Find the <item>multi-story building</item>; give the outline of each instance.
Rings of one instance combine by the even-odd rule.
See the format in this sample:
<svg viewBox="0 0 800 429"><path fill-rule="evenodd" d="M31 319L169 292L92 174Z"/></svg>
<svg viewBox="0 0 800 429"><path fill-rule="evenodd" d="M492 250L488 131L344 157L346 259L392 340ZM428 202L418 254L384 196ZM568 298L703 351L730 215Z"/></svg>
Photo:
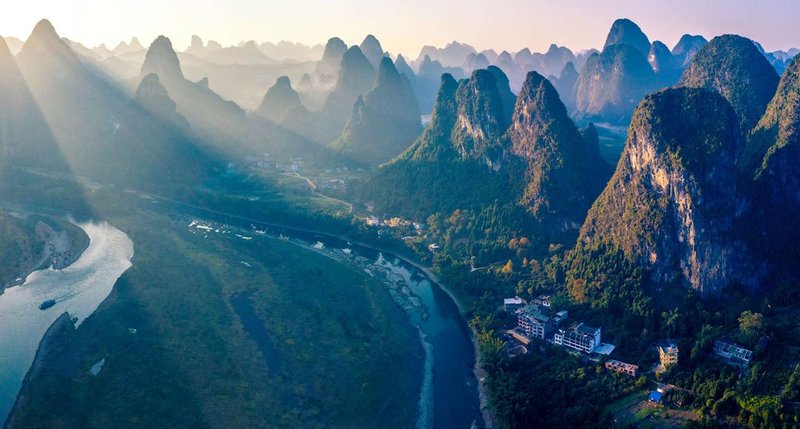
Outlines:
<svg viewBox="0 0 800 429"><path fill-rule="evenodd" d="M745 367L751 363L753 356L753 352L735 343L724 339L715 340L713 351L714 354L729 363Z"/></svg>
<svg viewBox="0 0 800 429"><path fill-rule="evenodd" d="M606 368L611 371L628 375L634 377L638 376L638 366L636 365L630 364L616 360L608 360L605 364Z"/></svg>
<svg viewBox="0 0 800 429"><path fill-rule="evenodd" d="M581 323L568 329L558 329L555 334L553 340L554 344L570 348L585 353L592 353L601 342L601 329Z"/></svg>
<svg viewBox="0 0 800 429"><path fill-rule="evenodd" d="M657 351L658 349L660 363L662 368L666 369L673 365L678 364L679 350L677 346L674 342L670 340L660 342L657 346Z"/></svg>
<svg viewBox="0 0 800 429"><path fill-rule="evenodd" d="M554 324L551 318L541 312L537 306L529 306L523 307L518 313L518 327L521 328L529 338L536 338L545 339L553 330Z"/></svg>

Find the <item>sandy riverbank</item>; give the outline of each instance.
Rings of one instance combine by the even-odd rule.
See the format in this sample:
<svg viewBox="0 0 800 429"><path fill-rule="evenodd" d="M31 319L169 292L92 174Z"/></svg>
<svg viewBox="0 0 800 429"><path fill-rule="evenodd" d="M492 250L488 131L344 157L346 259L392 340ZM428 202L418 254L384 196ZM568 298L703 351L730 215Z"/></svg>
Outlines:
<svg viewBox="0 0 800 429"><path fill-rule="evenodd" d="M79 259L89 245L89 238L83 230L67 219L47 216L36 213L21 212L14 210L11 214L12 218L18 219L31 244L31 247L41 249L34 255L25 255L23 251L18 257L27 259L27 261L19 261L19 271L11 278L4 279L5 284L0 284L0 296L4 289L22 284L29 275L35 271L51 267L57 270L63 269Z"/></svg>

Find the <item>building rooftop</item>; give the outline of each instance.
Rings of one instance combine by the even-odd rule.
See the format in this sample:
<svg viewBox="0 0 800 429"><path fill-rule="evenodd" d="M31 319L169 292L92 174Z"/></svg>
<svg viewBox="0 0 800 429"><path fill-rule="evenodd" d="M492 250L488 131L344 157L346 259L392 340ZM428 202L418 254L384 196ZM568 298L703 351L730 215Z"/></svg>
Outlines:
<svg viewBox="0 0 800 429"><path fill-rule="evenodd" d="M678 348L676 344L671 340L667 340L660 342L657 346L658 349L664 353L676 353L678 352Z"/></svg>
<svg viewBox="0 0 800 429"><path fill-rule="evenodd" d="M593 327L582 323L573 329L582 334L594 336L599 330L599 328Z"/></svg>
<svg viewBox="0 0 800 429"><path fill-rule="evenodd" d="M504 305L521 305L525 304L525 302L522 298L516 297L514 298L505 298L504 301Z"/></svg>
<svg viewBox="0 0 800 429"><path fill-rule="evenodd" d="M595 353L603 355L610 355L616 347L612 344L604 343L600 343L593 352Z"/></svg>
<svg viewBox="0 0 800 429"><path fill-rule="evenodd" d="M539 321L545 323L550 321L550 317L544 314L540 311L538 307L530 305L528 305L521 310L519 314L522 316L526 316Z"/></svg>
<svg viewBox="0 0 800 429"><path fill-rule="evenodd" d="M659 402L663 399L663 395L662 393L657 391L652 391L649 395L648 399L652 402Z"/></svg>
<svg viewBox="0 0 800 429"><path fill-rule="evenodd" d="M715 340L714 347L714 353L721 356L746 361L750 361L753 355L752 351L730 341L723 339Z"/></svg>

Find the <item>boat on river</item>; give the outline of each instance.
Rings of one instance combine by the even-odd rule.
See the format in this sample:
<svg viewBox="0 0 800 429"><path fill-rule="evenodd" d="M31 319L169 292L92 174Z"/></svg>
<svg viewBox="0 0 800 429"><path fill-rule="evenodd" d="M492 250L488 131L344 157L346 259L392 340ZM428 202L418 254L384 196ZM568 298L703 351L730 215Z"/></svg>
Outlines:
<svg viewBox="0 0 800 429"><path fill-rule="evenodd" d="M52 299L48 299L40 304L39 309L44 311L52 307L56 304L56 300Z"/></svg>

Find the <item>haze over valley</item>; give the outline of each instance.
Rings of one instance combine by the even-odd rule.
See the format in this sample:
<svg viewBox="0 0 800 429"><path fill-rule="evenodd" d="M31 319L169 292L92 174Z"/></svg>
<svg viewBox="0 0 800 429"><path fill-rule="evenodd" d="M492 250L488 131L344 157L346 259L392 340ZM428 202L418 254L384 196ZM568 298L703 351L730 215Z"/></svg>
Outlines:
<svg viewBox="0 0 800 429"><path fill-rule="evenodd" d="M108 40L123 28L141 28L144 36L186 4L166 3L163 16L146 18L129 4L130 23L100 6L90 14L108 14L91 36L70 11L53 7L54 19L41 18L27 34L0 18L0 420L5 428L374 428L797 427L800 421L800 224L800 48L800 33L785 19L800 8L780 1L749 5L737 0L717 14L704 3L685 21L663 5L621 1L610 19L600 6L505 4L486 6L383 5L396 15L368 21L345 4L335 11L310 0L307 14L292 14L295 7L238 1L228 7L204 1L186 21L157 30L165 35ZM273 6L274 29L252 24ZM413 25L436 17L451 20L427 31ZM326 10L342 32L320 36L331 24L318 15ZM261 40L279 29L301 41ZM62 37L62 26L90 41ZM361 5L364 17L374 16L376 5ZM27 20L33 11L20 4L16 13ZM408 19L407 40L395 20ZM556 30L547 20L572 23ZM519 34L498 30L515 24Z"/></svg>

